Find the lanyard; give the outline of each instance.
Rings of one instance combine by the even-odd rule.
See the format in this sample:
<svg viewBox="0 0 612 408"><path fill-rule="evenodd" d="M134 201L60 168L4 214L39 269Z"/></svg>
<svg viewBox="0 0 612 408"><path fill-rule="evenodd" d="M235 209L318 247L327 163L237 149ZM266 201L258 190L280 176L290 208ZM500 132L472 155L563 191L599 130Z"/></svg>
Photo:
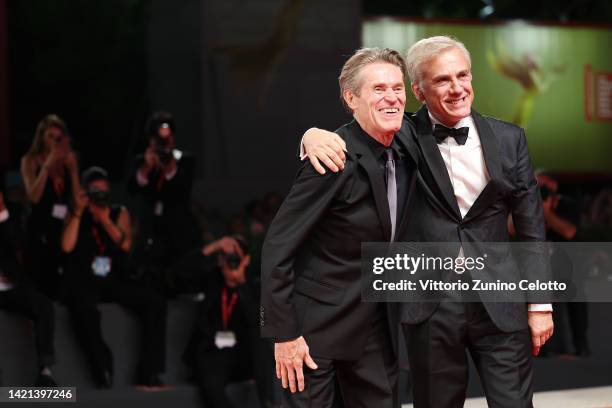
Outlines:
<svg viewBox="0 0 612 408"><path fill-rule="evenodd" d="M98 253L99 255L103 255L106 249L106 245L103 243L99 232L97 228L93 225L92 226L92 234L98 248Z"/></svg>
<svg viewBox="0 0 612 408"><path fill-rule="evenodd" d="M163 185L165 181L165 176L163 172L164 171L160 171L158 181L157 179L156 189L158 193L160 193L162 189Z"/></svg>
<svg viewBox="0 0 612 408"><path fill-rule="evenodd" d="M224 287L222 291L221 304L221 310L223 325L223 330L227 330L229 321L237 302L237 297L238 299L237 293L233 293L230 302L228 303L227 287Z"/></svg>

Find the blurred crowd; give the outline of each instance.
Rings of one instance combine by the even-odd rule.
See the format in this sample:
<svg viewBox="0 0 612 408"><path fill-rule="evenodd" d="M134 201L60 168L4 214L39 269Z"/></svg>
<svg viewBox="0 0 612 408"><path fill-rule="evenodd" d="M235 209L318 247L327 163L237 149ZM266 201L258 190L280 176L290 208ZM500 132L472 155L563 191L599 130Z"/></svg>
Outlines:
<svg viewBox="0 0 612 408"><path fill-rule="evenodd" d="M0 189L0 309L23 316L33 322L38 368L38 376L31 385L54 386L54 302L62 302L69 311L77 338L88 359L92 379L99 388L112 388L114 371L112 351L103 339L99 303L114 302L131 311L138 317L142 331L134 383L142 390L159 390L168 387L161 379L165 370L167 301L180 295L198 302L199 312L190 341L185 346L184 362L192 369L206 407L231 407L224 387L231 382L255 380L262 408L272 402L273 360L271 344L259 337L259 271L261 247L266 230L283 200L278 194L270 193L245 205L242 212L226 218L213 216L202 207L195 205L191 195L196 165L195 156L179 149L176 143L176 126L173 116L166 112L154 112L146 123L147 148L133 160L125 187L136 203L130 207L115 200L108 172L101 167L79 168L79 154L73 149L68 128L60 116L49 114L39 122L30 148L22 158L20 172L2 174ZM549 238L553 241L609 241L612 229L612 188L603 188L584 196L568 190L550 174L541 173L537 176L541 187ZM590 353L587 336L588 314L586 303L568 305L573 345L557 345L557 352L585 356Z"/></svg>
<svg viewBox="0 0 612 408"><path fill-rule="evenodd" d="M165 370L167 301L179 297L196 301L199 309L190 341L185 346L184 361L192 370L206 408L231 406L225 391L227 383L255 380L261 407L269 406L272 400L273 360L271 344L259 337L259 280L260 250L266 229L283 199L273 192L246 204L242 212L227 218L209 217L203 209L193 205L191 193L196 163L193 155L176 147L176 122L169 112L154 112L145 125L147 141L146 150L135 157L129 171L126 190L135 198L131 206L117 202L111 188L111 175L101 167L79 168L79 154L73 149L67 124L55 114L47 115L38 123L30 149L22 158L20 172L2 174L0 191L0 309L25 317L33 322L39 376L29 385L54 386L53 367L56 361L54 342L54 302L60 302L68 309L77 339L87 357L92 379L99 388L112 388L114 375L113 354L102 333L99 303L113 301L131 312L139 319L141 334L134 384L144 392L167 389L162 377Z"/></svg>

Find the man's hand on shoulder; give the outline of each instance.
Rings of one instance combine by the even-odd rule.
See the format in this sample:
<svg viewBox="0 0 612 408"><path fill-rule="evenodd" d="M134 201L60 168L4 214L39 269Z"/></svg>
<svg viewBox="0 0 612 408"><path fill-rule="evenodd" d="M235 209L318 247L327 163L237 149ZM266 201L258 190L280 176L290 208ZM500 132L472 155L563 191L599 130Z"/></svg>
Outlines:
<svg viewBox="0 0 612 408"><path fill-rule="evenodd" d="M302 335L296 339L283 342L276 342L274 349L276 368L276 377L281 380L283 388L290 388L291 392L293 393L299 390L300 392L304 390L304 381L303 366L304 362L310 368L314 370L318 368L309 353L309 348Z"/></svg>
<svg viewBox="0 0 612 408"><path fill-rule="evenodd" d="M310 128L305 133L302 140L301 159L308 157L311 163L318 173L325 174L325 169L320 162L333 172L337 172L344 169L346 145L345 141L335 133L316 128Z"/></svg>
<svg viewBox="0 0 612 408"><path fill-rule="evenodd" d="M532 354L536 357L539 353L541 348L552 335L554 330L554 325L552 317L552 312L530 311L528 314L528 323L532 338Z"/></svg>

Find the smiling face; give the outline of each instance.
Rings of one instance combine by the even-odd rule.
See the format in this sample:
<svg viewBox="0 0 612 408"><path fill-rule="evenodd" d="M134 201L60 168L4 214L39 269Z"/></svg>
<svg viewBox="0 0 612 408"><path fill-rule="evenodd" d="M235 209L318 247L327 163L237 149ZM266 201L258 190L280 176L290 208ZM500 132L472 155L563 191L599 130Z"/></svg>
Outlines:
<svg viewBox="0 0 612 408"><path fill-rule="evenodd" d="M459 121L471 114L471 107L474 97L471 81L472 77L469 63L462 51L456 48L451 48L443 51L437 56L430 60L423 63L421 68L420 83L412 83L412 90L419 101L426 104L429 112L445 126L452 127Z"/></svg>
<svg viewBox="0 0 612 408"><path fill-rule="evenodd" d="M390 143L390 139L401 127L404 111L406 98L403 74L398 66L384 62L376 62L363 67L359 75L360 91L358 96L350 90L344 91L344 99L352 111L355 118L364 131L384 144Z"/></svg>

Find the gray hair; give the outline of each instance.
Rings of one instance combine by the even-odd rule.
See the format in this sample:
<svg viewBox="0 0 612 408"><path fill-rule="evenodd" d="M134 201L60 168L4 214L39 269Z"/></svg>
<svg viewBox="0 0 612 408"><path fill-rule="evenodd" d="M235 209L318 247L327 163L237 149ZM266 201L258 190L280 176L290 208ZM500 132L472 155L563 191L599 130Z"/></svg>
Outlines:
<svg viewBox="0 0 612 408"><path fill-rule="evenodd" d="M436 36L427 38L420 40L410 47L406 55L406 62L408 75L411 83L419 85L422 78L422 71L421 66L435 57L444 51L454 48L460 50L464 55L471 69L471 58L469 52L463 43L450 36Z"/></svg>
<svg viewBox="0 0 612 408"><path fill-rule="evenodd" d="M353 110L347 105L344 99L344 92L348 90L357 96L359 96L362 84L361 71L364 67L370 64L379 62L388 63L397 66L401 71L404 79L407 71L405 61L399 52L388 48L363 48L356 51L345 63L338 78L340 90L340 98L343 105L350 114Z"/></svg>

